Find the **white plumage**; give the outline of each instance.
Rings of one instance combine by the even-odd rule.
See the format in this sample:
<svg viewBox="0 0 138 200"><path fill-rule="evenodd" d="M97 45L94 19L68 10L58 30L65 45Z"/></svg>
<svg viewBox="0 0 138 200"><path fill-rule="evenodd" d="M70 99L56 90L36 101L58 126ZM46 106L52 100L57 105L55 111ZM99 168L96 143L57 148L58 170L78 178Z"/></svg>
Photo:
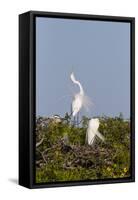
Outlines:
<svg viewBox="0 0 138 200"><path fill-rule="evenodd" d="M76 115L80 110L82 108L83 100L83 96L79 94L76 94L74 97L72 104L72 115L73 117L76 116Z"/></svg>
<svg viewBox="0 0 138 200"><path fill-rule="evenodd" d="M103 141L104 141L104 137L98 130L100 123L98 118L94 118L96 119L90 119L88 124L88 128L86 134L86 142L88 145L92 145L93 144L96 137L96 136L102 140Z"/></svg>
<svg viewBox="0 0 138 200"><path fill-rule="evenodd" d="M74 77L74 73L71 73L70 79L71 77L72 82L78 85L80 90L79 93L76 94L73 99L72 104L72 116L75 117L77 113L81 110L82 107L86 108L87 111L88 109L88 108L91 104L91 102L88 97L84 94L84 91L82 86L80 82L76 80L75 75Z"/></svg>

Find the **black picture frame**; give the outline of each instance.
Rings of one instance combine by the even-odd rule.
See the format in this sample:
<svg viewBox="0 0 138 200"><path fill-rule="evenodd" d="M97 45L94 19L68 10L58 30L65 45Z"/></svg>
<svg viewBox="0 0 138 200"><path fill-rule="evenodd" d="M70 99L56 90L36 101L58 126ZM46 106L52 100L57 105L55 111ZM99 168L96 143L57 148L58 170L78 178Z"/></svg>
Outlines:
<svg viewBox="0 0 138 200"><path fill-rule="evenodd" d="M30 11L19 15L19 184L28 188L37 188L54 187L65 186L88 185L99 184L116 183L135 182L135 18L129 17L107 16L94 15L82 14L62 13L48 12ZM108 179L102 180L85 181L69 182L62 182L38 184L35 183L35 138L34 134L35 130L35 118L36 92L35 90L36 84L35 57L36 52L35 41L35 19L37 16L42 17L58 18L71 19L96 20L105 21L129 22L131 25L131 56L130 54L131 60L131 71L130 75L131 85L131 134L132 132L131 141L131 177L127 178Z"/></svg>

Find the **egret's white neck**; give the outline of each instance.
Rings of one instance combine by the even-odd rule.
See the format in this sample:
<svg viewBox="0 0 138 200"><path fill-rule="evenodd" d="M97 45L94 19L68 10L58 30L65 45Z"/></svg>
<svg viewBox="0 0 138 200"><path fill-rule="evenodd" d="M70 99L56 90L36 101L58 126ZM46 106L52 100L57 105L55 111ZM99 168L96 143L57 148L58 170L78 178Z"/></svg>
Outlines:
<svg viewBox="0 0 138 200"><path fill-rule="evenodd" d="M78 85L80 89L80 94L83 95L84 95L84 91L82 86L80 82L76 80L76 79L73 73L72 73L70 77L71 77L72 82Z"/></svg>
<svg viewBox="0 0 138 200"><path fill-rule="evenodd" d="M84 95L84 91L82 86L79 81L75 81L78 86L79 86L80 90L80 94L83 95Z"/></svg>

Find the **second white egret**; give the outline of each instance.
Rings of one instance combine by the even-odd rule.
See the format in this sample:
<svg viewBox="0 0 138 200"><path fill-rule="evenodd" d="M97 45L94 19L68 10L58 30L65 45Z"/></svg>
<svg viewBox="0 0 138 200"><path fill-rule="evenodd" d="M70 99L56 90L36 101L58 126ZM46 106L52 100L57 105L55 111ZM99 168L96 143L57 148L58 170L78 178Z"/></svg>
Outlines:
<svg viewBox="0 0 138 200"><path fill-rule="evenodd" d="M95 140L96 136L103 141L105 140L104 137L98 130L100 123L98 118L93 118L89 120L88 127L86 134L86 143L89 145L93 145L93 144Z"/></svg>

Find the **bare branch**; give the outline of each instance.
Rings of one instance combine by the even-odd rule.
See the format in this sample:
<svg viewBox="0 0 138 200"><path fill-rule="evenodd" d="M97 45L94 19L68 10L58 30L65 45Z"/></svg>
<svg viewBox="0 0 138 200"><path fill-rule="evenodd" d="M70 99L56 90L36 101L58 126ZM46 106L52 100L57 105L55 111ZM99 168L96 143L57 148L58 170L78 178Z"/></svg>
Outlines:
<svg viewBox="0 0 138 200"><path fill-rule="evenodd" d="M37 144L36 142L36 147L40 146L44 140L44 138L42 138Z"/></svg>

